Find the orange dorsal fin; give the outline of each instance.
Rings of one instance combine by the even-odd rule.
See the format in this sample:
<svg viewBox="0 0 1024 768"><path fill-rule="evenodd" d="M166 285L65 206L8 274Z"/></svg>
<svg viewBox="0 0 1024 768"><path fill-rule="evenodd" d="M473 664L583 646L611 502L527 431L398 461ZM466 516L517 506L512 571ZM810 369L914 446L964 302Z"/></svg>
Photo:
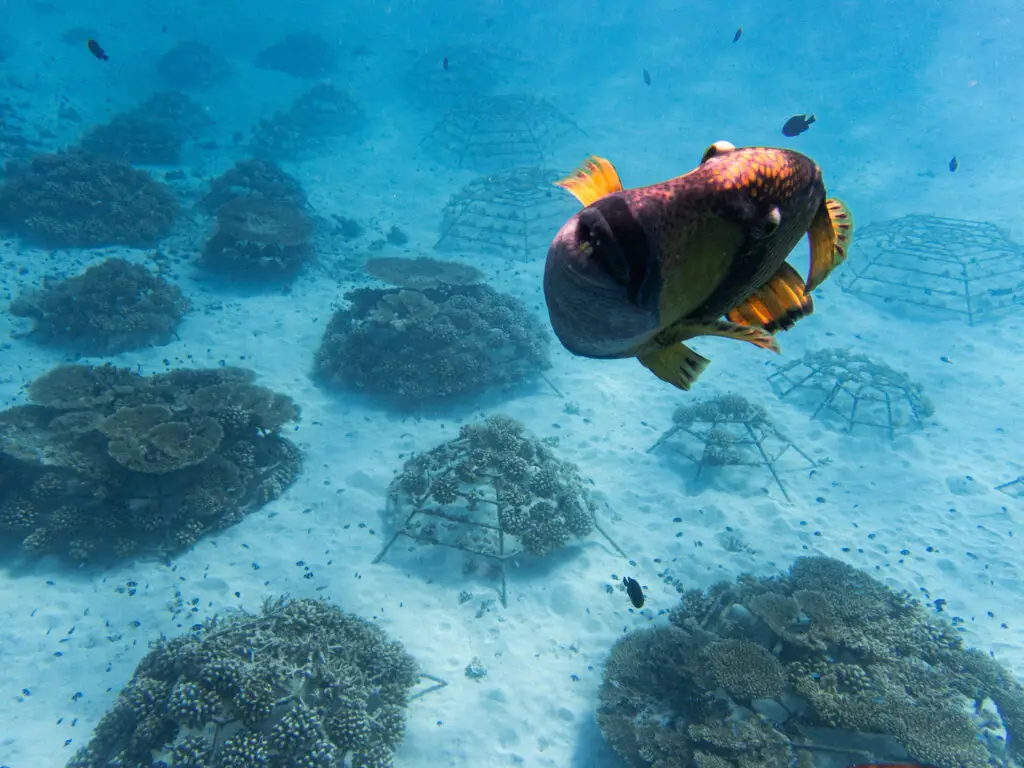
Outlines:
<svg viewBox="0 0 1024 768"><path fill-rule="evenodd" d="M623 187L616 169L609 160L595 156L591 156L575 171L569 176L556 182L555 185L567 190L585 206L589 205L599 199L614 192L621 191Z"/></svg>

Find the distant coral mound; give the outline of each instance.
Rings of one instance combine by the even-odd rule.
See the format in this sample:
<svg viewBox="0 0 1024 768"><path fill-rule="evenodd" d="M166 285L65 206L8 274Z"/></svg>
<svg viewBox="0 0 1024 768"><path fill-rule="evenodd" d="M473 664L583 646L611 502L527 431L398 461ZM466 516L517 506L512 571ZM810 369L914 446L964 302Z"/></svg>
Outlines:
<svg viewBox="0 0 1024 768"><path fill-rule="evenodd" d="M148 173L134 169L129 165L83 151L70 151L62 153L38 155L25 163L8 166L6 178L0 188L0 225L17 235L50 247L95 247L108 245L153 246L170 231L180 209L177 199L167 186L154 180Z"/></svg>
<svg viewBox="0 0 1024 768"><path fill-rule="evenodd" d="M318 599L278 599L266 601L259 614L231 613L207 621L199 632L156 642L94 732L93 739L70 760L66 768L169 765L175 768L330 768L390 768L394 752L404 737L408 697L419 676L417 664L400 643L390 640L378 626Z"/></svg>
<svg viewBox="0 0 1024 768"><path fill-rule="evenodd" d="M217 228L203 249L201 265L212 272L239 282L251 283L288 281L295 277L315 255L311 240L314 227L311 219L301 208L289 203L251 196L234 198L217 209Z"/></svg>
<svg viewBox="0 0 1024 768"><path fill-rule="evenodd" d="M787 574L758 579L748 576L708 588L683 590L681 604L669 614L669 625L631 632L616 643L606 664L597 718L606 738L631 768L666 766L716 768L795 766L799 768L884 763L920 763L942 768L985 768L1024 759L1024 690L1011 673L983 652L966 649L956 629L905 593L898 593L840 560L820 556L797 558Z"/></svg>
<svg viewBox="0 0 1024 768"><path fill-rule="evenodd" d="M326 384L351 388L387 398L406 407L479 393L489 388L512 386L537 376L550 365L547 354L548 337L540 322L520 301L481 283L418 289L358 289L345 295L349 306L336 312L329 322L315 360L316 376Z"/></svg>
<svg viewBox="0 0 1024 768"><path fill-rule="evenodd" d="M35 555L54 554L75 562L100 562L147 553L171 553L187 548L205 534L228 527L284 492L298 477L301 467L301 451L280 433L283 426L299 417L299 409L289 398L252 383L255 375L246 369L175 370L147 378L126 367L73 365L57 367L30 383L31 404L0 411L0 544Z"/></svg>
<svg viewBox="0 0 1024 768"><path fill-rule="evenodd" d="M29 336L40 343L68 348L85 355L109 355L150 346L168 344L190 304L178 287L140 265L118 258L110 258L76 276L45 284L40 291L18 297L9 307L14 316L33 318L35 325Z"/></svg>
<svg viewBox="0 0 1024 768"><path fill-rule="evenodd" d="M365 116L363 110L351 97L328 84L319 84L297 99L288 109L262 121L255 127L250 147L254 155L270 159L296 161L328 152L331 142L337 138L354 134L364 124Z"/></svg>
<svg viewBox="0 0 1024 768"><path fill-rule="evenodd" d="M330 43L317 34L309 32L288 34L283 40L263 50L257 55L255 64L259 68L279 71L297 78L314 79L328 76L337 67L338 57L338 45Z"/></svg>
<svg viewBox="0 0 1024 768"><path fill-rule="evenodd" d="M303 208L306 204L307 198L300 182L294 177L284 171L274 162L260 158L252 158L237 161L233 167L211 181L209 191L200 202L200 207L206 211L215 212L223 205L237 198L256 198L268 201L287 204L297 208Z"/></svg>
<svg viewBox="0 0 1024 768"><path fill-rule="evenodd" d="M115 160L136 164L167 165L179 164L185 142L210 126L212 122L200 106L187 96L178 92L160 92L128 112L116 115L107 123L95 126L84 135L80 143L83 150Z"/></svg>
<svg viewBox="0 0 1024 768"><path fill-rule="evenodd" d="M231 76L232 68L226 60L202 43L187 41L178 44L161 56L157 64L157 75L170 87L180 90L186 90L207 87L223 82Z"/></svg>

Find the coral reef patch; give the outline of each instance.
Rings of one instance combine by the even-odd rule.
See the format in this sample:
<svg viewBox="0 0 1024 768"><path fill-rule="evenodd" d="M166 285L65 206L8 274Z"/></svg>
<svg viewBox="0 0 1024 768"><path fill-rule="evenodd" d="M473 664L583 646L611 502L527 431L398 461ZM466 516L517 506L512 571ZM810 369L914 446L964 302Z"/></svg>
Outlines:
<svg viewBox="0 0 1024 768"><path fill-rule="evenodd" d="M301 472L301 452L280 431L300 414L292 400L253 383L254 373L243 368L181 369L146 377L124 367L73 365L58 367L34 380L27 389L32 403L0 411L0 546L36 555L55 554L74 562L101 562L142 554L175 552L187 548L205 534L231 526L283 493Z"/></svg>
<svg viewBox="0 0 1024 768"><path fill-rule="evenodd" d="M598 721L608 741L632 768L776 768L789 765L817 768L881 762L920 763L942 768L985 768L1024 758L1019 744L1024 731L1024 690L1008 671L985 653L966 648L952 625L929 612L907 593L898 593L842 561L820 556L798 558L785 575L757 579L747 576L703 590L686 589L667 626L633 632L618 641L609 656L600 693Z"/></svg>
<svg viewBox="0 0 1024 768"><path fill-rule="evenodd" d="M32 318L35 327L25 335L42 344L67 348L84 355L99 356L166 344L171 340L180 321L189 308L189 303L178 287L140 265L118 258L110 258L85 270L82 274L56 281L45 281L40 291L18 297L9 305L12 316Z"/></svg>
<svg viewBox="0 0 1024 768"><path fill-rule="evenodd" d="M210 619L195 633L158 641L138 665L133 676L96 728L91 741L70 760L66 768L109 768L114 765L141 768L325 768L344 765L353 768L391 768L394 751L403 739L410 691L418 680L418 665L399 642L391 641L378 626L319 599L269 599L258 614L235 612Z"/></svg>
<svg viewBox="0 0 1024 768"><path fill-rule="evenodd" d="M362 391L389 399L397 405L412 407L431 401L449 401L491 388L514 385L537 376L550 366L547 354L548 337L540 322L523 303L482 283L419 289L356 289L345 296L350 305L333 313L315 357L315 374L323 383Z"/></svg>
<svg viewBox="0 0 1024 768"><path fill-rule="evenodd" d="M98 155L77 150L60 153L37 155L27 162L9 165L0 192L0 226L19 236L47 247L86 248L110 245L145 247L154 245L171 230L179 211L178 200L166 185L156 181L147 173Z"/></svg>
<svg viewBox="0 0 1024 768"><path fill-rule="evenodd" d="M365 118L362 108L346 94L325 83L317 85L296 100L288 109L260 122L253 130L250 148L254 155L275 160L297 161L321 154L329 150L331 142L339 137L353 135L362 125Z"/></svg>

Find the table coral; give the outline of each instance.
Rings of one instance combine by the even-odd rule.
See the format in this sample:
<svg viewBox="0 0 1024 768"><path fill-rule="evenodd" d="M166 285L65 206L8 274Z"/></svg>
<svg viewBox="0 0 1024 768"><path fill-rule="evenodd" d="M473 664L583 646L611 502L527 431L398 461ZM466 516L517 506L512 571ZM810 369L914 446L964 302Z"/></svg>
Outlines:
<svg viewBox="0 0 1024 768"><path fill-rule="evenodd" d="M53 369L28 386L32 404L0 412L0 544L40 555L53 553L74 561L103 561L150 552L175 552L192 545L201 535L229 526L284 493L301 471L301 451L281 434L282 427L300 415L291 399L254 384L252 372L244 369L177 370L146 377L127 369L73 365Z"/></svg>
<svg viewBox="0 0 1024 768"><path fill-rule="evenodd" d="M428 401L450 400L498 386L507 387L534 377L550 366L547 355L548 336L537 318L519 301L482 283L421 289L358 289L345 295L350 307L334 312L315 358L315 373L320 380L331 385L345 386L388 398L398 405L415 406Z"/></svg>
<svg viewBox="0 0 1024 768"><path fill-rule="evenodd" d="M394 751L404 737L406 708L411 690L418 680L418 666L400 643L389 640L381 628L322 600L267 600L259 614L231 613L208 620L197 633L158 641L136 668L135 673L96 728L91 741L72 758L66 768L103 768L132 765L141 768L199 766L251 768L324 768L343 765L353 768L390 768Z"/></svg>
<svg viewBox="0 0 1024 768"><path fill-rule="evenodd" d="M170 232L179 210L177 198L164 184L157 182L147 173L96 155L76 150L62 153L38 155L26 163L8 167L5 179L0 188L0 225L20 236L49 247L95 247L107 245L152 246Z"/></svg>
<svg viewBox="0 0 1024 768"><path fill-rule="evenodd" d="M605 669L598 719L607 739L631 767L685 768L695 765L719 768L774 768L780 765L818 766L915 761L941 768L982 768L1021 759L1019 740L1024 733L1024 690L1006 669L982 653L965 648L954 628L923 608L907 594L894 591L844 562L825 557L798 558L785 575L757 579L745 575L733 583L721 582L706 590L686 589L667 626L631 633L615 644Z"/></svg>
<svg viewBox="0 0 1024 768"><path fill-rule="evenodd" d="M395 257L375 257L364 262L363 269L371 277L397 287L413 289L434 288L444 285L464 285L482 281L483 273L473 265L424 257L413 258Z"/></svg>
<svg viewBox="0 0 1024 768"><path fill-rule="evenodd" d="M203 249L201 264L206 269L235 280L250 282L257 281L261 282L287 280L294 278L314 255L310 239L313 233L313 222L302 209L292 204L250 196L236 198L220 206L217 212L217 228Z"/></svg>
<svg viewBox="0 0 1024 768"><path fill-rule="evenodd" d="M46 281L40 291L19 297L11 303L10 310L14 316L32 318L36 323L28 336L44 344L66 347L87 355L107 355L169 343L180 321L189 308L189 303L178 287L140 265L118 258L110 258L78 275L54 282Z"/></svg>

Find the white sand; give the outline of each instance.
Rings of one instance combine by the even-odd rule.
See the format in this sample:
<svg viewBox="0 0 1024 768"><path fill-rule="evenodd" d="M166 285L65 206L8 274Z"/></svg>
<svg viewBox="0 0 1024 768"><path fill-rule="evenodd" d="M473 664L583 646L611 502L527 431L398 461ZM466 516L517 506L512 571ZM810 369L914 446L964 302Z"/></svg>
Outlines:
<svg viewBox="0 0 1024 768"><path fill-rule="evenodd" d="M177 272L196 309L182 323L179 342L111 359L149 374L180 366L242 365L258 371L260 383L296 398L304 414L294 437L306 452L305 473L283 498L168 563L131 562L101 574L69 571L55 562L16 563L0 572L4 672L0 700L0 764L14 768L59 767L82 745L152 641L235 605L255 611L266 596L327 597L346 610L374 620L449 686L411 705L399 766L599 766L600 736L592 723L602 661L618 635L647 623L677 600L662 574L697 588L746 571L769 575L805 553L840 557L898 588L946 600L947 613L965 618L965 639L1023 670L1024 567L1014 535L1022 504L992 489L1024 472L1017 436L1024 431L1018 354L1024 313L973 329L955 321L905 322L828 284L818 293L818 313L781 338L784 363L821 347L847 346L911 374L937 405L928 429L888 441L877 433L841 434L808 419L808 411L775 396L764 379L779 358L738 343L712 339L694 345L715 361L690 396L671 390L632 361L600 362L574 358L553 344L551 380L566 400L544 385L454 416L398 417L368 400L322 390L310 380L311 358L332 308L351 285L336 285L313 269L287 293L225 294L182 262ZM637 565L628 564L597 539L540 564L510 569L508 609L496 605L477 619L480 602L496 597L492 583L464 578L450 567L370 565L386 538L380 517L386 486L408 452L425 450L454 435L460 423L493 411L523 420L535 435L560 437L559 453L596 481L604 525ZM789 85L781 109L768 94L745 106L744 93L773 81L743 50L741 62L707 61L686 71L669 44L651 46L634 66L556 78L552 97L566 102L589 136L559 153L555 163L566 168L591 151L615 160L627 184L647 183L692 167L706 143L723 137L741 144L778 142L776 123L789 112L798 84ZM867 65L843 98L840 136L823 121L795 145L817 158L833 191L846 199L860 223L913 213L935 213L1017 226L1019 196L997 195L983 168L999 159L992 145L978 146L966 117L940 142L926 133L926 121L909 107L880 108L857 120L856 97L885 85ZM354 66L355 92L365 85L373 138L330 159L286 167L303 179L316 210L399 226L411 236L410 256L430 252L442 206L473 174L442 169L416 147L430 119L409 120L402 103L373 95L373 83L405 66L375 59ZM680 403L735 390L764 405L795 443L828 466L785 478L793 503L786 504L767 474L738 469L693 491L683 466L646 453ZM0 255L0 299L34 285L49 271L74 272L119 250L51 254L6 243ZM0 347L0 405L24 402L20 387L66 358L23 340ZM530 263L479 262L495 285L542 311L542 252ZM980 91L966 85L970 72L921 72L928 92L914 96L915 105L941 104L947 84L965 110ZM648 586L648 607L633 614L623 593L604 589L627 572ZM732 527L754 552L727 552L715 537ZM585 105L574 95L601 77L600 101ZM474 656L489 672L479 683L463 675ZM0 313L0 339L26 325ZM196 609L173 616L168 606L179 596ZM953 150L963 154L957 176L944 171ZM639 66L650 66L655 86L639 86ZM251 84L284 82L259 72L245 76ZM246 122L225 119L217 128L224 137ZM232 163L232 157L202 163L213 174ZM65 63L93 64L55 47ZM1000 90L994 87L982 103L994 111ZM215 113L229 88L205 101ZM579 416L563 412L567 399L581 406ZM287 103L291 95L275 93L271 109ZM459 606L460 590L471 590L475 600ZM58 92L59 77L39 84ZM812 102L829 90L817 83ZM82 113L98 121L103 108Z"/></svg>

